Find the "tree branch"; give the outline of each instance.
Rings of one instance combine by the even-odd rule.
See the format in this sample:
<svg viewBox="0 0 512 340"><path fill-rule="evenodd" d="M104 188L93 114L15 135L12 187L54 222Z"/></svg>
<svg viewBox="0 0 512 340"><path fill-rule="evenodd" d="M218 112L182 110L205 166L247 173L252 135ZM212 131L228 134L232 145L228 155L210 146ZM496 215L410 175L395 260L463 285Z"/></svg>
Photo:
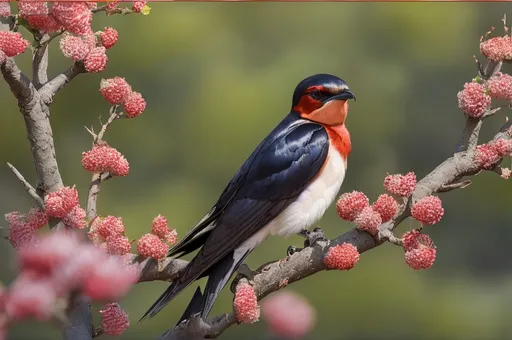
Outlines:
<svg viewBox="0 0 512 340"><path fill-rule="evenodd" d="M34 38L37 44L33 55L32 70L33 83L36 89L39 89L42 85L48 81L47 71L48 65L48 44L50 40L50 36L47 34L43 35L37 32L34 34Z"/></svg>
<svg viewBox="0 0 512 340"><path fill-rule="evenodd" d="M14 174L20 181L24 186L27 192L34 200L40 208L44 209L44 202L42 198L37 194L36 190L23 176L13 165L8 162L7 163L8 166Z"/></svg>
<svg viewBox="0 0 512 340"><path fill-rule="evenodd" d="M47 105L51 104L56 93L62 89L66 85L76 76L81 73L86 73L84 66L82 62L75 62L71 67L62 73L58 75L48 82L39 90L44 101Z"/></svg>

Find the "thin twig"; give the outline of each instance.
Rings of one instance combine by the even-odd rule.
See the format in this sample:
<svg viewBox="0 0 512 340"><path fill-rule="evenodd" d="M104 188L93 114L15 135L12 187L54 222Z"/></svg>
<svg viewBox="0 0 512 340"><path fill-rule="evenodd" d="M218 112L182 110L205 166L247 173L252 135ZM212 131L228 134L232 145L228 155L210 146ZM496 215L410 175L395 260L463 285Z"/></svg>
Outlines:
<svg viewBox="0 0 512 340"><path fill-rule="evenodd" d="M11 170L14 174L24 186L27 192L37 204L40 208L44 209L44 200L38 195L36 190L23 176L11 163L7 162L7 165Z"/></svg>
<svg viewBox="0 0 512 340"><path fill-rule="evenodd" d="M106 123L102 125L102 127L100 131L97 135L95 139L96 144L97 143L101 141L104 135L108 128L113 122L115 120L120 118L123 112L119 113L117 111L118 105L113 105L109 111L109 118Z"/></svg>
<svg viewBox="0 0 512 340"><path fill-rule="evenodd" d="M112 15L117 14L126 15L130 14L135 13L131 8L125 7L126 8L117 7L110 9L108 9L108 5L104 5L92 10L93 13L105 12L108 15Z"/></svg>
<svg viewBox="0 0 512 340"><path fill-rule="evenodd" d="M95 338L100 336L104 334L104 331L102 327L100 326L96 327L95 326L93 333L92 338Z"/></svg>

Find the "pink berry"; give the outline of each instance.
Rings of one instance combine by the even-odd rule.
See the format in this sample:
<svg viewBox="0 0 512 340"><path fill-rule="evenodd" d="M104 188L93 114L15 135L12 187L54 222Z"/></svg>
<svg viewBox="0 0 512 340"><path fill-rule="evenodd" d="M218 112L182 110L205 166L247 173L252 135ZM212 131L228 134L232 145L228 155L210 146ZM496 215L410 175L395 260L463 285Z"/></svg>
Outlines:
<svg viewBox="0 0 512 340"><path fill-rule="evenodd" d="M366 231L373 235L377 235L379 231L379 227L382 223L381 215L370 206L364 208L354 221L358 229Z"/></svg>
<svg viewBox="0 0 512 340"><path fill-rule="evenodd" d="M483 145L478 145L475 151L474 158L474 162L481 168L491 170L500 159L501 158L496 149L492 144L481 144Z"/></svg>
<svg viewBox="0 0 512 340"><path fill-rule="evenodd" d="M141 94L137 92L131 92L126 98L124 105L125 112L128 118L132 118L136 117L141 114L142 114L145 109L146 105L146 103Z"/></svg>
<svg viewBox="0 0 512 340"><path fill-rule="evenodd" d="M20 54L24 52L30 44L27 40L23 39L21 34L19 32L5 31L0 31L0 50L2 50L7 57L13 57Z"/></svg>
<svg viewBox="0 0 512 340"><path fill-rule="evenodd" d="M39 320L49 320L52 316L56 301L56 293L49 280L36 279L29 275L21 274L9 288L7 296L5 300L5 310L10 319L15 320L20 320L33 317Z"/></svg>
<svg viewBox="0 0 512 340"><path fill-rule="evenodd" d="M85 220L86 216L86 214L85 210L78 205L77 204L62 220L63 222L67 227L72 228L80 229L84 228L87 224Z"/></svg>
<svg viewBox="0 0 512 340"><path fill-rule="evenodd" d="M48 7L46 2L29 0L22 0L17 2L18 8L18 13L20 17L25 19L31 16L38 15L47 15L49 12Z"/></svg>
<svg viewBox="0 0 512 340"><path fill-rule="evenodd" d="M495 62L507 59L507 60L512 59L512 39L508 35L503 37L494 37L485 41L481 42L480 49L481 53L489 59L495 61Z"/></svg>
<svg viewBox="0 0 512 340"><path fill-rule="evenodd" d="M62 29L62 25L53 18L53 16L45 14L39 14L35 15L30 15L25 18L31 27L44 33L50 33L55 32Z"/></svg>
<svg viewBox="0 0 512 340"><path fill-rule="evenodd" d="M122 260L115 257L109 256L103 261L95 266L89 274L86 279L83 286L83 290L85 294L95 300L112 302L110 301L116 301L126 295L134 284L138 281L139 273L137 269L133 266L125 265Z"/></svg>
<svg viewBox="0 0 512 340"><path fill-rule="evenodd" d="M112 335L121 335L128 328L130 324L127 313L120 307L118 303L110 303L105 306L104 309L100 310L99 312L101 316L101 325L105 334Z"/></svg>
<svg viewBox="0 0 512 340"><path fill-rule="evenodd" d="M512 101L512 76L498 72L486 82L486 86L489 92L490 97L500 100L505 100Z"/></svg>
<svg viewBox="0 0 512 340"><path fill-rule="evenodd" d="M412 268L416 270L426 269L431 267L435 261L436 255L436 248L429 248L425 247L423 248L415 249L405 252L405 260L408 265Z"/></svg>
<svg viewBox="0 0 512 340"><path fill-rule="evenodd" d="M476 82L469 83L465 83L463 90L459 92L457 96L458 100L458 104L459 108L463 110L467 115L471 117L478 118L482 116L485 111L491 104L491 97L486 93L486 89L483 85Z"/></svg>
<svg viewBox="0 0 512 340"><path fill-rule="evenodd" d="M86 5L92 10L98 9L97 8L97 4L98 3L89 1L85 3L87 4Z"/></svg>
<svg viewBox="0 0 512 340"><path fill-rule="evenodd" d="M75 206L79 204L78 192L75 187L64 187L56 191L52 192L45 196L45 201L46 213L50 216L54 217L61 218L65 217Z"/></svg>
<svg viewBox="0 0 512 340"><path fill-rule="evenodd" d="M372 206L373 210L374 210L380 214L382 219L382 222L386 222L392 219L396 214L398 209L398 205L394 198L387 194L383 194L378 197L376 202Z"/></svg>
<svg viewBox="0 0 512 340"><path fill-rule="evenodd" d="M106 27L104 31L100 34L100 39L103 47L107 49L113 47L116 43L118 39L118 31L110 27Z"/></svg>
<svg viewBox="0 0 512 340"><path fill-rule="evenodd" d="M416 202L413 206L411 210L411 214L413 218L419 221L425 225L432 225L438 223L441 219L444 213L444 210L442 206L442 202L439 197L435 196L427 196Z"/></svg>
<svg viewBox="0 0 512 340"><path fill-rule="evenodd" d="M107 6L107 10L112 10L116 8L120 1L121 0L109 0Z"/></svg>
<svg viewBox="0 0 512 340"><path fill-rule="evenodd" d="M269 296L262 302L261 309L262 318L264 319L273 333L284 339L300 339L307 335L313 328L316 322L316 315L315 311L312 307L305 299L294 293L288 292L278 292Z"/></svg>
<svg viewBox="0 0 512 340"><path fill-rule="evenodd" d="M0 1L0 17L6 17L11 15L10 3L6 0L2 0L4 1Z"/></svg>
<svg viewBox="0 0 512 340"><path fill-rule="evenodd" d="M344 243L330 248L326 256L323 260L327 267L331 269L345 270L349 270L353 268L358 261L360 256L359 252L355 246L349 243Z"/></svg>
<svg viewBox="0 0 512 340"><path fill-rule="evenodd" d="M110 215L103 218L97 228L97 231L99 235L106 239L110 236L122 235L126 231L121 217L115 217Z"/></svg>
<svg viewBox="0 0 512 340"><path fill-rule="evenodd" d="M48 217L45 211L39 208L31 208L28 213L27 216L27 223L34 229L39 229L47 225L48 223Z"/></svg>
<svg viewBox="0 0 512 340"><path fill-rule="evenodd" d="M134 1L133 4L132 9L133 11L138 13L141 12L142 8L146 5L147 1Z"/></svg>
<svg viewBox="0 0 512 340"><path fill-rule="evenodd" d="M246 323L250 324L254 323L259 320L260 312L256 295L253 288L250 284L244 283L237 284L235 296L233 304L235 313L238 321L242 323Z"/></svg>
<svg viewBox="0 0 512 340"><path fill-rule="evenodd" d="M367 196L363 193L358 191L352 191L352 192L341 195L338 200L336 204L337 210L338 215L343 219L349 221L354 221L355 219L362 210L369 205L369 200Z"/></svg>
<svg viewBox="0 0 512 340"><path fill-rule="evenodd" d="M128 237L120 235L112 235L114 236L107 237L106 241L107 251L109 254L122 256L130 252L131 248L131 244L129 241Z"/></svg>
<svg viewBox="0 0 512 340"><path fill-rule="evenodd" d="M75 61L80 61L85 59L88 55L91 49L88 43L81 38L70 35L68 34L64 34L60 41L59 46L62 52L65 57L70 58Z"/></svg>
<svg viewBox="0 0 512 340"><path fill-rule="evenodd" d="M115 105L119 105L124 103L127 97L131 92L131 88L124 78L118 77L107 79L102 79L100 83L100 91L103 97L111 104Z"/></svg>
<svg viewBox="0 0 512 340"><path fill-rule="evenodd" d="M92 12L86 2L75 2L61 1L59 2L54 2L51 11L52 16L67 30L77 35L84 35L92 33L91 23L92 21Z"/></svg>
<svg viewBox="0 0 512 340"><path fill-rule="evenodd" d="M144 234L139 240L137 244L137 251L140 256L145 257L151 257L158 260L165 258L168 252L169 247L157 236L152 234Z"/></svg>
<svg viewBox="0 0 512 340"><path fill-rule="evenodd" d="M91 150L83 153L81 163L85 170L95 173L102 173L107 172L115 176L126 176L129 171L129 164L122 154L114 148L113 148L104 142L101 144L95 144Z"/></svg>
<svg viewBox="0 0 512 340"><path fill-rule="evenodd" d="M412 194L416 187L416 176L414 172L410 172L405 175L399 174L390 175L386 176L384 182L384 186L385 190L393 194L404 197L408 197Z"/></svg>
<svg viewBox="0 0 512 340"><path fill-rule="evenodd" d="M84 61L84 65L87 72L92 73L97 73L103 71L106 67L108 59L105 47L97 47L93 48Z"/></svg>

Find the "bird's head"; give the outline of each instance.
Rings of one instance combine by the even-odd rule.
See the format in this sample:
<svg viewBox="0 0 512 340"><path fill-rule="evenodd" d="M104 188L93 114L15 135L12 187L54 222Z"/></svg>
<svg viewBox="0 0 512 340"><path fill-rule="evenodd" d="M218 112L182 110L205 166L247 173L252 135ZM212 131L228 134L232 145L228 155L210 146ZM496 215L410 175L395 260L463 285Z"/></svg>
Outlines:
<svg viewBox="0 0 512 340"><path fill-rule="evenodd" d="M327 74L318 74L309 77L301 81L297 86L294 93L293 98L292 110L298 113L302 118L330 126L339 125L344 123L348 113L348 99L355 99L355 95L350 90L347 83L343 80L335 76Z"/></svg>

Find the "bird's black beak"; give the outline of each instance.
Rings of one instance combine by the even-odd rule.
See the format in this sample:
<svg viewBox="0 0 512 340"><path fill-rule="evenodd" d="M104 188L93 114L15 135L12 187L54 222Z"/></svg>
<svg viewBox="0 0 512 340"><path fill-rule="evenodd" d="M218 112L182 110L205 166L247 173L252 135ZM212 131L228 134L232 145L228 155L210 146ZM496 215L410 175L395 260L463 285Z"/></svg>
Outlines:
<svg viewBox="0 0 512 340"><path fill-rule="evenodd" d="M328 99L328 101L335 100L345 100L352 99L356 100L354 93L347 89L348 90L344 90L343 92Z"/></svg>

